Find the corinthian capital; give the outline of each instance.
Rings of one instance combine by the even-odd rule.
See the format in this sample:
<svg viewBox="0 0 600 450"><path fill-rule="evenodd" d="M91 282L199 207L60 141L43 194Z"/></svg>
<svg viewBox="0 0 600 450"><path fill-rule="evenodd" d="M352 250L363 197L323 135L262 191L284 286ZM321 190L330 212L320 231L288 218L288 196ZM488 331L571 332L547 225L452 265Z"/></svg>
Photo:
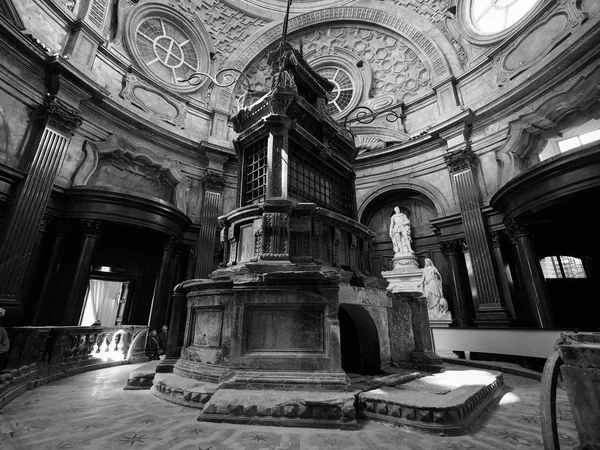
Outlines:
<svg viewBox="0 0 600 450"><path fill-rule="evenodd" d="M46 97L44 106L41 111L42 117L46 119L48 124L49 125L68 135L72 135L75 129L79 127L83 122L83 121L80 111L77 110L68 106L54 95L48 94Z"/></svg>

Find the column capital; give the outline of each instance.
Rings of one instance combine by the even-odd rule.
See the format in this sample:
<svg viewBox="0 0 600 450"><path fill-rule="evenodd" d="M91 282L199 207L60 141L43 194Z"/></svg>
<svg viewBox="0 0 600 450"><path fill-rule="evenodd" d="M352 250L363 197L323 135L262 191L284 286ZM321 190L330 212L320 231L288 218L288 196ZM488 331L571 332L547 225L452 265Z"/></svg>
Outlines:
<svg viewBox="0 0 600 450"><path fill-rule="evenodd" d="M478 158L476 154L469 148L466 148L461 150L455 151L444 156L444 160L447 165L449 169L452 173L464 171L470 169L476 165Z"/></svg>
<svg viewBox="0 0 600 450"><path fill-rule="evenodd" d="M69 225L65 219L59 218L54 217L52 222L53 228L53 234L59 236L64 236L67 232L69 228Z"/></svg>
<svg viewBox="0 0 600 450"><path fill-rule="evenodd" d="M523 236L533 236L529 229L528 225L524 222L516 219L510 219L505 222L506 227L505 232L510 237L511 242L515 243L517 238Z"/></svg>
<svg viewBox="0 0 600 450"><path fill-rule="evenodd" d="M102 220L97 220L81 219L81 224L84 236L88 236L99 237L102 233Z"/></svg>
<svg viewBox="0 0 600 450"><path fill-rule="evenodd" d="M47 124L70 136L72 136L75 130L84 122L80 111L67 105L56 96L51 94L47 94L41 112L43 118L47 120Z"/></svg>
<svg viewBox="0 0 600 450"><path fill-rule="evenodd" d="M203 179L203 183L205 191L209 191L219 193L221 193L225 184L225 178L223 174L209 170L207 170Z"/></svg>
<svg viewBox="0 0 600 450"><path fill-rule="evenodd" d="M442 253L446 256L460 254L462 254L462 250L460 241L461 240L457 239L456 240L448 241L444 241L440 242L440 245Z"/></svg>
<svg viewBox="0 0 600 450"><path fill-rule="evenodd" d="M501 246L502 242L505 238L503 237L505 233L502 231L495 231L490 234L491 244L492 248L496 248Z"/></svg>
<svg viewBox="0 0 600 450"><path fill-rule="evenodd" d="M188 246L188 255L189 259L196 259L197 257L197 250L196 246Z"/></svg>
<svg viewBox="0 0 600 450"><path fill-rule="evenodd" d="M49 228L49 227L54 220L53 216L47 215L41 219L40 224L39 231L43 233L47 232Z"/></svg>
<svg viewBox="0 0 600 450"><path fill-rule="evenodd" d="M165 237L162 244L162 250L165 251L174 251L180 240L178 237L170 235L170 236Z"/></svg>

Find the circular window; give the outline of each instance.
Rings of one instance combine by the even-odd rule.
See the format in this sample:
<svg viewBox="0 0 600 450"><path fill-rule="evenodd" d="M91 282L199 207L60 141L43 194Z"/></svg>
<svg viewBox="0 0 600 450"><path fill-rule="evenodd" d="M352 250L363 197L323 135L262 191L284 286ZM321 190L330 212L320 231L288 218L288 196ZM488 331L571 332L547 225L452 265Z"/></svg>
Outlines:
<svg viewBox="0 0 600 450"><path fill-rule="evenodd" d="M522 18L534 7L538 0L471 0L470 7L471 20L476 30L483 34L495 34L504 31L516 23Z"/></svg>
<svg viewBox="0 0 600 450"><path fill-rule="evenodd" d="M135 43L143 62L147 68L163 81L176 85L181 83L181 80L186 79L192 74L199 70L199 58L193 42L180 28L170 21L161 17L147 17L138 24L135 35Z"/></svg>
<svg viewBox="0 0 600 450"><path fill-rule="evenodd" d="M210 43L210 37L202 26L198 24L193 24L186 18L176 13L168 6L150 2L136 7L128 17L126 25L127 29L126 40L127 46L138 67L154 81L172 90L184 93L194 92L206 83L207 78L203 76L198 84L191 85L184 81L196 72L213 73L209 53L214 50Z"/></svg>
<svg viewBox="0 0 600 450"><path fill-rule="evenodd" d="M327 111L333 116L338 116L347 110L353 99L356 91L354 83L351 77L346 71L341 68L335 67L325 67L317 69L317 73L334 84L334 88L329 98L327 106Z"/></svg>

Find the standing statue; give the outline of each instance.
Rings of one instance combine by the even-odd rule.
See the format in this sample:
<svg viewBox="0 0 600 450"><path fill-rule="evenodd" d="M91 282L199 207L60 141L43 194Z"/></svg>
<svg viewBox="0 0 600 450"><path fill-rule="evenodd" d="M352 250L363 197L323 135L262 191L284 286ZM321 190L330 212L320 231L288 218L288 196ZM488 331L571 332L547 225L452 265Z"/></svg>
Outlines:
<svg viewBox="0 0 600 450"><path fill-rule="evenodd" d="M396 254L401 253L414 253L411 247L412 238L411 237L410 221L406 215L400 211L400 208L396 206L394 209L395 214L391 216L389 230L389 234L392 241L394 251Z"/></svg>
<svg viewBox="0 0 600 450"><path fill-rule="evenodd" d="M448 314L448 304L443 295L442 288L442 279L440 274L436 267L433 264L431 259L427 258L426 257L421 280L418 285L422 290L423 294L427 300L427 306L431 316L442 316Z"/></svg>

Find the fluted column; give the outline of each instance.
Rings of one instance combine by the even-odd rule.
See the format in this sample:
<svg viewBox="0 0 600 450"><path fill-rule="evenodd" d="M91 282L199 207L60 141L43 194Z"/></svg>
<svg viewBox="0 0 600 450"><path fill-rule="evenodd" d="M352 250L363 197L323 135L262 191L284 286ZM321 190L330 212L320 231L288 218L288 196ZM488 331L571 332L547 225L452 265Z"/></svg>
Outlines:
<svg viewBox="0 0 600 450"><path fill-rule="evenodd" d="M205 177L204 182L204 197L201 215L201 228L198 236L196 270L195 278L208 278L208 274L214 270L213 264L214 252L218 222L218 218L221 208L221 195L224 184L224 177L218 173L208 172Z"/></svg>
<svg viewBox="0 0 600 450"><path fill-rule="evenodd" d="M100 220L81 220L82 230L82 241L75 269L75 272L70 290L67 299L64 325L78 325L84 303L89 280L93 255L96 245L102 231L102 224Z"/></svg>
<svg viewBox="0 0 600 450"><path fill-rule="evenodd" d="M471 321L472 301L467 271L460 240L455 240L451 241L445 241L440 243L442 252L445 255L449 262L451 286L452 286L453 310L452 310L456 323L459 328L464 328L469 326Z"/></svg>
<svg viewBox="0 0 600 450"><path fill-rule="evenodd" d="M173 288L171 280L171 267L173 263L173 255L178 239L174 236L169 236L164 240L162 248L162 260L156 283L151 309L149 321L149 326L158 330L165 324L169 299Z"/></svg>
<svg viewBox="0 0 600 450"><path fill-rule="evenodd" d="M66 223L60 219L54 219L52 226L52 241L50 251L47 259L45 263L45 271L43 275L39 292L39 299L33 314L32 321L32 326L39 326L54 325L53 316L53 307L51 299L52 294L52 290L58 277L59 262L63 254L66 231Z"/></svg>
<svg viewBox="0 0 600 450"><path fill-rule="evenodd" d="M44 106L38 113L41 122L30 153L31 158L26 177L18 188L7 216L5 225L0 236L0 306L9 309L9 315L22 315L19 292L35 243L36 235L55 181L67 152L69 141L74 131L82 122L79 111L72 109L54 96L48 95Z"/></svg>
<svg viewBox="0 0 600 450"><path fill-rule="evenodd" d="M542 328L553 327L553 322L548 297L547 289L545 280L539 260L536 254L533 237L524 223L513 219L506 222L506 230L515 248L517 257L521 283L525 292L525 296L528 300L537 325Z"/></svg>
<svg viewBox="0 0 600 450"><path fill-rule="evenodd" d="M466 241L469 249L478 296L478 304L475 311L476 317L475 322L480 326L505 326L509 320L509 316L501 302L486 231L480 207L479 192L473 169L478 159L476 155L467 147L449 154L445 159L451 173L459 202Z"/></svg>

